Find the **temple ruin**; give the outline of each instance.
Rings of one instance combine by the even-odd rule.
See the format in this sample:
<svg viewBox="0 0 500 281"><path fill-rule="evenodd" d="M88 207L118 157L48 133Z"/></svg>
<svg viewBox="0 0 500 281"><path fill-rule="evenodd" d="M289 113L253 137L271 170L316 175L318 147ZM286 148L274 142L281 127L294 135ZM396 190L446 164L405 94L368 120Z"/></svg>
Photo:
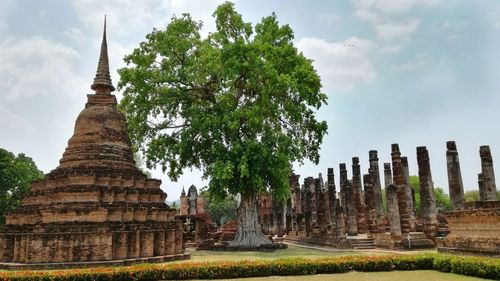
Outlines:
<svg viewBox="0 0 500 281"><path fill-rule="evenodd" d="M118 110L116 97L111 93L115 90L110 78L106 36L106 23L104 28L100 54L96 75L91 88L96 93L87 95L87 103L76 120L73 134L60 161L60 165L46 175L44 179L33 182L29 194L23 198L20 208L6 215L6 224L0 231L0 259L2 267L35 267L46 268L109 264L117 265L134 263L155 262L189 258L182 247L182 226L174 219L176 211L164 203L167 196L160 188L161 180L149 179L136 167L124 115Z"/></svg>
<svg viewBox="0 0 500 281"><path fill-rule="evenodd" d="M182 222L183 230L183 242L185 246L195 246L200 242L208 238L209 229L211 222L210 217L205 210L205 201L203 197L199 196L197 188L193 185L190 185L187 195L183 186L180 198L180 203L179 214L175 218L177 220Z"/></svg>
<svg viewBox="0 0 500 281"><path fill-rule="evenodd" d="M336 190L334 168L327 168L327 180L325 183L320 173L317 178L307 177L299 184L300 176L295 174L290 175L291 196L285 206L274 203L270 194L263 194L259 201L259 218L263 231L271 237L285 237L286 240L345 248L367 249L376 247L394 249L412 249L436 247L441 251L471 252L492 255L500 255L500 242L496 236L500 231L500 201L491 200L496 192L490 149L483 145L480 150L482 180L479 187L482 193L480 202L465 202L457 149L454 142L448 142L446 156L448 167L449 185L453 209L449 212L439 211L435 200L429 153L426 147L417 147L416 152L420 185L420 212L416 213L415 192L409 184L408 158L401 155L398 144L392 144L391 163L384 163L384 182L386 207L383 203L377 151L373 150L369 152L369 172L361 177L359 158L353 157L352 172L353 178L349 179L345 162L339 165L339 184L340 190Z"/></svg>

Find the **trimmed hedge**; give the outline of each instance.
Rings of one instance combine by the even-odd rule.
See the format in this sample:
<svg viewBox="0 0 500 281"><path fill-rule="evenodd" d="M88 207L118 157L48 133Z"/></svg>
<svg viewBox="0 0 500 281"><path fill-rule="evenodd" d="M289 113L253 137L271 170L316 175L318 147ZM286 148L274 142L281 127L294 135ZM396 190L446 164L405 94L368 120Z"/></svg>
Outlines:
<svg viewBox="0 0 500 281"><path fill-rule="evenodd" d="M447 255L430 254L405 256L358 256L336 257L313 259L305 259L301 258L269 260L226 262L192 262L157 264L149 264L124 267L95 268L91 269L74 269L51 271L10 271L0 272L0 280L9 281L122 281L165 280L216 279L253 277L299 275L342 273L352 271L362 271L366 272L400 270L427 270L432 269L440 271L500 280L500 259L471 257L463 257Z"/></svg>

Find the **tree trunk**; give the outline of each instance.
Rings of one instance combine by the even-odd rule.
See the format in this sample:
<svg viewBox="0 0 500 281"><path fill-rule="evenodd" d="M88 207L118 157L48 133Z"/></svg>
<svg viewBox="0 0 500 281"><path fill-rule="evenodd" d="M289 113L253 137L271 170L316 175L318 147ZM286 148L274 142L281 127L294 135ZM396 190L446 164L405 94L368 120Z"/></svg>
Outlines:
<svg viewBox="0 0 500 281"><path fill-rule="evenodd" d="M238 226L236 232L235 239L229 243L229 247L256 248L262 245L269 244L273 243L262 233L260 224L259 224L258 220L257 199L255 195L241 194L241 201L237 213Z"/></svg>

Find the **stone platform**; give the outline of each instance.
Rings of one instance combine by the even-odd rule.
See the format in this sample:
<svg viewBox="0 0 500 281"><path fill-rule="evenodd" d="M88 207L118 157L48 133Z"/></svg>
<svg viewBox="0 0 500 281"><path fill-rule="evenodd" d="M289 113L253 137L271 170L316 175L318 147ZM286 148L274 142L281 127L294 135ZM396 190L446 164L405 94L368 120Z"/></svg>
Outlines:
<svg viewBox="0 0 500 281"><path fill-rule="evenodd" d="M443 239L438 247L439 252L492 256L500 258L500 201L478 201L476 202L467 202L464 204L466 209L446 212L445 217L448 222L450 234L444 239Z"/></svg>
<svg viewBox="0 0 500 281"><path fill-rule="evenodd" d="M181 254L161 256L150 257L146 258L141 258L118 260L105 261L83 262L71 262L49 263L18 263L0 262L0 269L13 270L45 270L58 269L81 268L107 267L114 266L125 266L137 264L148 263L159 263L180 260L185 260L190 259L191 255L186 253Z"/></svg>

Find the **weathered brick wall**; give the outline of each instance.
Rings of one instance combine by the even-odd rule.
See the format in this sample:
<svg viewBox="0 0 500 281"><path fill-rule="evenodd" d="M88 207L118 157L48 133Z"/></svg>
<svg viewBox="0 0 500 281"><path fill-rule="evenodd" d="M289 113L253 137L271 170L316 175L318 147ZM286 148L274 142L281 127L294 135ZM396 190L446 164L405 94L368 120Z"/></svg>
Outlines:
<svg viewBox="0 0 500 281"><path fill-rule="evenodd" d="M488 207L490 208L479 208L451 211L445 213L445 217L448 223L450 233L442 242L441 250L449 250L459 252L465 252L482 253L494 255L500 255L500 201L491 201L487 202L475 203L465 205L470 207L470 205Z"/></svg>

